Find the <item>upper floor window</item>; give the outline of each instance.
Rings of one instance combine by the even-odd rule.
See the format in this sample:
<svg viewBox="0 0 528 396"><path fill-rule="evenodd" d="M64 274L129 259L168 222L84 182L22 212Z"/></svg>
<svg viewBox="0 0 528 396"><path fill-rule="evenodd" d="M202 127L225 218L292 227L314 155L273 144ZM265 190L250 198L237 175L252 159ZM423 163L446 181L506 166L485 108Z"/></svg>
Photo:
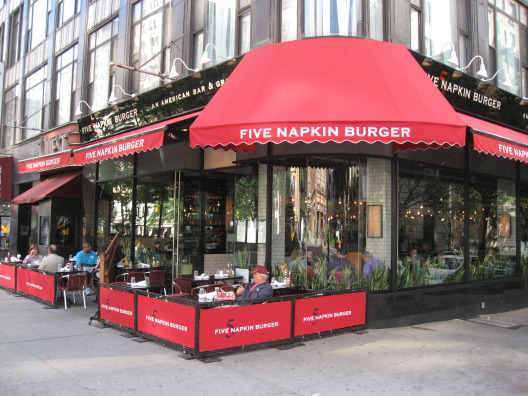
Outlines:
<svg viewBox="0 0 528 396"><path fill-rule="evenodd" d="M22 13L22 7L20 7L12 13L10 17L8 44L8 53L7 64L8 68L13 66L20 58L21 46L20 42L21 37Z"/></svg>
<svg viewBox="0 0 528 396"><path fill-rule="evenodd" d="M58 4L57 13L57 25L58 27L62 26L65 22L69 20L75 15L79 12L80 0L59 0Z"/></svg>
<svg viewBox="0 0 528 396"><path fill-rule="evenodd" d="M114 81L114 75L109 63L116 58L117 46L118 18L116 18L112 21L89 35L89 50L90 54L88 96L88 102L92 104L92 109L97 110L107 107L108 100Z"/></svg>
<svg viewBox="0 0 528 396"><path fill-rule="evenodd" d="M493 56L494 64L489 69L490 74L493 71L498 72L495 83L499 87L520 96L525 90L522 85L522 76L525 72L524 69L528 67L528 62L526 58L526 50L523 45L523 52L521 55L521 42L526 42L527 32L527 8L514 1L506 0L491 2L488 7L488 20L490 57ZM511 83L511 87L507 86L508 78Z"/></svg>
<svg viewBox="0 0 528 396"><path fill-rule="evenodd" d="M47 94L47 84L46 80L47 74L47 66L45 66L30 75L26 79L26 90L24 106L24 118L27 129L22 133L22 140L38 135L39 131L43 129L45 101Z"/></svg>
<svg viewBox="0 0 528 396"><path fill-rule="evenodd" d="M193 63L194 68L201 68L200 63L204 50L207 49L207 53L212 62L208 64L208 66L223 62L227 58L235 56L236 44L235 26L237 22L237 0L197 0L193 2L193 44L194 48L193 57ZM241 1L242 6L247 7L247 1ZM244 23L244 19L240 18L240 23ZM213 43L214 47L206 46ZM240 44L239 49L244 48Z"/></svg>
<svg viewBox="0 0 528 396"><path fill-rule="evenodd" d="M163 64L163 62L170 63L168 49L164 52L163 50L170 35L169 12L168 6L170 0L144 0L134 3L132 12L133 22L131 57L131 66L157 74L163 69L167 70L171 67ZM131 89L143 92L158 86L160 82L159 78L142 73L133 73L132 76L133 81Z"/></svg>
<svg viewBox="0 0 528 396"><path fill-rule="evenodd" d="M430 56L438 55L442 61L447 61L451 54L451 44L456 45L457 41L457 9L455 0L442 1L430 0L423 0L423 7L425 55ZM442 55L445 59L441 59Z"/></svg>
<svg viewBox="0 0 528 396"><path fill-rule="evenodd" d="M337 35L344 36L363 36L363 5L361 0L356 1L336 0L304 0L304 29L305 37Z"/></svg>
<svg viewBox="0 0 528 396"><path fill-rule="evenodd" d="M250 37L251 19L251 0L239 0L239 28L238 41L239 45L238 54L242 54L248 52L251 47Z"/></svg>
<svg viewBox="0 0 528 396"><path fill-rule="evenodd" d="M298 15L297 6L297 0L282 0L281 17L281 34L280 41L283 42L288 41L292 41L297 39L297 13Z"/></svg>
<svg viewBox="0 0 528 396"><path fill-rule="evenodd" d="M33 0L29 8L27 40L28 46L28 51L32 50L46 38L47 30L47 22L50 9L49 6L49 0Z"/></svg>
<svg viewBox="0 0 528 396"><path fill-rule="evenodd" d="M17 130L15 127L19 119L18 110L19 112L19 99L17 95L18 86L17 86L5 91L4 102L5 102L4 109L4 120L5 124L3 128L2 143L4 147L9 147L14 144L15 133ZM18 131L22 131L22 129L18 129Z"/></svg>
<svg viewBox="0 0 528 396"><path fill-rule="evenodd" d="M77 68L78 46L75 45L57 57L56 66L56 76L55 109L55 117L56 125L60 125L70 121L72 118L72 110L74 106L72 102L74 93L76 89Z"/></svg>

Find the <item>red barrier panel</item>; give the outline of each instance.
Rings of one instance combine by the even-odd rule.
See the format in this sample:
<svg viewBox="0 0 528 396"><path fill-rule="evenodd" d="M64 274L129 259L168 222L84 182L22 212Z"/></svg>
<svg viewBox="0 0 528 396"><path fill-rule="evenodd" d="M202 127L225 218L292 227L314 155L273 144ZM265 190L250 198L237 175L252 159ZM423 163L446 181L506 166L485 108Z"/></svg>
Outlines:
<svg viewBox="0 0 528 396"><path fill-rule="evenodd" d="M366 323L366 292L351 293L325 296L301 299L296 299L295 310L295 327L294 336L300 336L349 327L361 325Z"/></svg>
<svg viewBox="0 0 528 396"><path fill-rule="evenodd" d="M35 271L28 270L24 268L19 267L17 268L16 287L18 292L21 292L38 298L53 303L55 302L55 296L56 292L55 287L55 274L47 274Z"/></svg>
<svg viewBox="0 0 528 396"><path fill-rule="evenodd" d="M195 319L196 309L194 306L190 306L148 297L142 295L138 295L137 320L138 331L194 349L195 335Z"/></svg>
<svg viewBox="0 0 528 396"><path fill-rule="evenodd" d="M292 304L291 300L277 303L256 304L245 306L237 306L207 309L201 309L200 314L199 343L199 351L203 352L230 348L291 338L291 324Z"/></svg>
<svg viewBox="0 0 528 396"><path fill-rule="evenodd" d="M1 286L14 290L16 285L15 282L15 266L6 264L0 263L0 286Z"/></svg>
<svg viewBox="0 0 528 396"><path fill-rule="evenodd" d="M134 329L135 312L134 303L134 294L125 291L108 289L109 288L101 287L99 292L100 294L100 315L101 319L133 329Z"/></svg>

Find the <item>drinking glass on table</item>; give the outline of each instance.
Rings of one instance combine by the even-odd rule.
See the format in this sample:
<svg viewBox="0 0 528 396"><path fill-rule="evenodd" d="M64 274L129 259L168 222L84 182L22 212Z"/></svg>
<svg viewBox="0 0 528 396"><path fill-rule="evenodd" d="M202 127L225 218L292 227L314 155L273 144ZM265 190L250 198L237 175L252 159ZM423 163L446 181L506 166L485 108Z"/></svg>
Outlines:
<svg viewBox="0 0 528 396"><path fill-rule="evenodd" d="M150 286L150 280L149 275L145 275L145 278L146 286Z"/></svg>
<svg viewBox="0 0 528 396"><path fill-rule="evenodd" d="M194 278L197 278L198 276L198 272L196 269L194 272Z"/></svg>
<svg viewBox="0 0 528 396"><path fill-rule="evenodd" d="M130 282L132 284L136 283L136 281L135 277L131 277Z"/></svg>

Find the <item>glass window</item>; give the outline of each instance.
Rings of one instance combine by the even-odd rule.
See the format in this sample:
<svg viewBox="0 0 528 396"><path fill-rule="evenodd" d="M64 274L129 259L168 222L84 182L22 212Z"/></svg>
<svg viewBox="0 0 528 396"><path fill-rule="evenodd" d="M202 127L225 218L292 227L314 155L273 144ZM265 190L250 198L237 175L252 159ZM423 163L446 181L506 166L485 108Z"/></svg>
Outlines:
<svg viewBox="0 0 528 396"><path fill-rule="evenodd" d="M384 39L384 21L383 0L370 0L369 15L369 33L370 38L380 41Z"/></svg>
<svg viewBox="0 0 528 396"><path fill-rule="evenodd" d="M47 74L47 66L44 66L26 78L26 92L24 110L24 117L28 129L25 129L22 134L22 139L30 138L37 135L43 127L44 109L45 103L44 101L47 96L47 84L46 80Z"/></svg>
<svg viewBox="0 0 528 396"><path fill-rule="evenodd" d="M8 43L9 46L7 68L11 67L20 59L21 45L22 7L20 7L13 12L10 18L9 38Z"/></svg>
<svg viewBox="0 0 528 396"><path fill-rule="evenodd" d="M80 0L59 0L58 6L57 17L57 22L58 20L57 26L59 27L63 25L67 21L79 12Z"/></svg>
<svg viewBox="0 0 528 396"><path fill-rule="evenodd" d="M432 56L438 55L436 58L445 63L450 56L452 48L450 43L455 45L458 41L457 26L457 9L455 0L451 0L439 2L434 0L424 0L423 5L424 28L425 46L425 55Z"/></svg>
<svg viewBox="0 0 528 396"><path fill-rule="evenodd" d="M3 25L0 25L0 62L3 62L4 60L4 47L6 38L5 35L5 24L1 24Z"/></svg>
<svg viewBox="0 0 528 396"><path fill-rule="evenodd" d="M470 230L469 236L470 244L470 280L474 280L504 276L513 276L515 272L516 238L515 195L515 181L487 176L470 176L469 216Z"/></svg>
<svg viewBox="0 0 528 396"><path fill-rule="evenodd" d="M500 71L497 77L497 86L518 95L520 92L520 32L519 24L514 21L503 13L497 12L496 17L496 48L497 70L504 69ZM513 87L511 88L503 85L508 75Z"/></svg>
<svg viewBox="0 0 528 396"><path fill-rule="evenodd" d="M521 275L528 276L528 182L526 176L525 176L520 184L520 203L519 207L520 219L520 230L519 228L521 251Z"/></svg>
<svg viewBox="0 0 528 396"><path fill-rule="evenodd" d="M56 125L59 125L68 122L72 119L72 109L74 105L72 102L73 98L73 94L76 89L77 69L78 46L76 45L57 57L56 66L56 94L55 99Z"/></svg>
<svg viewBox="0 0 528 396"><path fill-rule="evenodd" d="M464 173L455 171L401 162L399 166L398 185L398 248L397 287L402 288L463 281L464 275L463 257L464 225Z"/></svg>
<svg viewBox="0 0 528 396"><path fill-rule="evenodd" d="M93 110L98 110L107 107L108 100L114 79L113 71L109 62L115 59L117 48L116 44L118 29L118 18L100 28L89 36L90 63L89 76L89 84L88 88L89 94L89 101Z"/></svg>
<svg viewBox="0 0 528 396"><path fill-rule="evenodd" d="M76 231L77 227L76 222L76 217L60 216L56 220L56 242L57 246L76 246Z"/></svg>
<svg viewBox="0 0 528 396"><path fill-rule="evenodd" d="M99 170L98 181L115 179L118 177L122 178L132 176L134 171L134 155L127 155L127 156L104 160L99 162Z"/></svg>
<svg viewBox="0 0 528 396"><path fill-rule="evenodd" d="M5 123L6 124L3 129L3 140L2 138L3 147L9 147L14 144L14 139L16 131L22 131L19 129L12 128L16 125L19 118L18 113L18 107L17 86L13 87L5 92L5 111L4 115Z"/></svg>
<svg viewBox="0 0 528 396"><path fill-rule="evenodd" d="M251 18L251 14L248 13L240 17L239 21L240 25L239 32L239 54L243 54L247 52L251 49L250 46L250 38Z"/></svg>
<svg viewBox="0 0 528 396"><path fill-rule="evenodd" d="M296 40L297 38L297 0L282 0L281 19L281 42Z"/></svg>
<svg viewBox="0 0 528 396"><path fill-rule="evenodd" d="M411 49L418 52L421 52L421 43L420 22L421 12L415 8L411 8Z"/></svg>
<svg viewBox="0 0 528 396"><path fill-rule="evenodd" d="M362 1L330 0L304 0L304 31L305 37L326 36L330 35L353 36L363 36L362 5Z"/></svg>
<svg viewBox="0 0 528 396"><path fill-rule="evenodd" d="M158 74L164 68L162 67L165 54L163 51L164 44L168 33L168 10L166 6L170 2L167 0L143 0L133 4L133 21L131 57L132 66L149 72ZM134 91L138 90L144 92L158 86L161 80L157 77L142 73L134 73L130 75L134 81L132 89Z"/></svg>
<svg viewBox="0 0 528 396"><path fill-rule="evenodd" d="M225 0L221 1L213 0L207 0L207 17L206 44L213 43L217 50L209 46L208 51L209 58L213 61L208 65L213 65L224 61L226 57L233 57L235 54L235 34L236 12L236 0Z"/></svg>
<svg viewBox="0 0 528 396"><path fill-rule="evenodd" d="M133 221L132 213L133 205L133 187L132 180L127 180L111 181L98 184L100 191L100 197L98 205L97 245L99 249L104 243L110 239L111 233L122 232L123 236L120 239L122 249L128 260L131 260L131 236Z"/></svg>
<svg viewBox="0 0 528 396"><path fill-rule="evenodd" d="M390 161L372 159L367 161L335 160L309 158L297 164L290 160L283 165L275 165L272 204L272 235L274 274L280 276L281 271L278 267L284 262L294 274L295 283L310 289L336 289L368 286L375 290L387 289L389 285L390 247Z"/></svg>
<svg viewBox="0 0 528 396"><path fill-rule="evenodd" d="M43 245L47 246L50 244L49 233L49 216L40 216L39 221L39 245Z"/></svg>
<svg viewBox="0 0 528 396"><path fill-rule="evenodd" d="M5 203L0 205L0 250L9 250L10 232L10 205Z"/></svg>
<svg viewBox="0 0 528 396"><path fill-rule="evenodd" d="M29 10L28 23L28 30L27 34L28 40L28 51L32 50L46 38L47 31L48 7L48 0L34 0L30 6Z"/></svg>

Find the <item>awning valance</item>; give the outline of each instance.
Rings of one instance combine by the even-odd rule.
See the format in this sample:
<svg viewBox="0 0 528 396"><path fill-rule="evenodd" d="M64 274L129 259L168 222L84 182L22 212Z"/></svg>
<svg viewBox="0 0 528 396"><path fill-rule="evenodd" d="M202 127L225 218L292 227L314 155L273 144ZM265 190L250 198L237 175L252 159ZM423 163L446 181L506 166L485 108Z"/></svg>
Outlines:
<svg viewBox="0 0 528 396"><path fill-rule="evenodd" d="M474 149L481 152L507 158L528 162L528 135L523 133L463 114L460 114L461 119L472 129L473 135Z"/></svg>
<svg viewBox="0 0 528 396"><path fill-rule="evenodd" d="M163 144L164 132L168 125L187 120L198 116L199 112L193 113L170 119L151 125L129 132L103 139L95 143L74 150L73 157L73 164L80 165L128 155L133 153L151 150L160 148Z"/></svg>
<svg viewBox="0 0 528 396"><path fill-rule="evenodd" d="M82 189L81 184L81 171L77 171L50 177L13 199L12 203L17 205L24 204L30 204L38 202L45 198L51 197L74 198L80 198Z"/></svg>
<svg viewBox="0 0 528 396"><path fill-rule="evenodd" d="M71 159L71 150L60 152L38 157L28 159L18 162L18 173L25 173L43 171L47 170L66 166L70 165Z"/></svg>
<svg viewBox="0 0 528 396"><path fill-rule="evenodd" d="M275 142L363 142L404 143L446 145L464 145L466 127L453 109L427 76L408 50L402 45L371 40L347 38L318 38L274 44L248 52L220 90L215 95L190 128L190 146L221 146Z"/></svg>

